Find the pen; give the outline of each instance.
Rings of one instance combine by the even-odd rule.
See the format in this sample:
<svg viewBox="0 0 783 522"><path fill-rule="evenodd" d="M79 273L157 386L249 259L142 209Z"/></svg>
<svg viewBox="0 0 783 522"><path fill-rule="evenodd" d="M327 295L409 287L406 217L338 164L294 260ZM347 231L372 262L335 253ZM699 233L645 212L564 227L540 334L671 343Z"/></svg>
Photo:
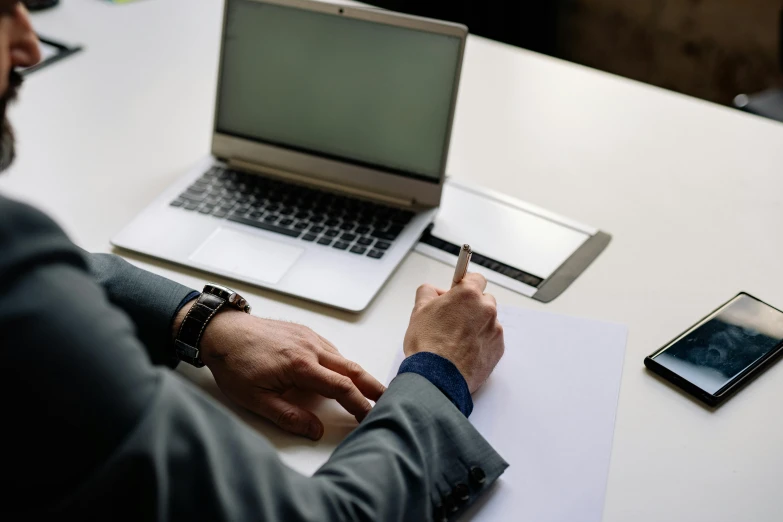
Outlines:
<svg viewBox="0 0 783 522"><path fill-rule="evenodd" d="M469 264L472 254L472 250L469 244L464 244L460 251L455 270L452 283L452 288L462 280L467 273Z"/></svg>

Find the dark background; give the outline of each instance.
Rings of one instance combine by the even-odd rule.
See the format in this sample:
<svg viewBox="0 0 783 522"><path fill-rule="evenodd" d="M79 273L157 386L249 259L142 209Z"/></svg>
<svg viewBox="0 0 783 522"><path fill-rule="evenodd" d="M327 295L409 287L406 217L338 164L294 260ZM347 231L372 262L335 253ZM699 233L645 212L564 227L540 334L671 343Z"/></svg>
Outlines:
<svg viewBox="0 0 783 522"><path fill-rule="evenodd" d="M403 12L465 23L476 34L715 102L729 104L736 94L757 92L782 84L780 60L780 12L783 7L781 0L454 0L368 0L371 4Z"/></svg>
<svg viewBox="0 0 783 522"><path fill-rule="evenodd" d="M368 3L384 8L416 15L453 21L468 25L472 33L533 50L549 54L555 54L557 45L557 25L560 2L555 1L501 0L445 0L441 1L423 0L369 0Z"/></svg>

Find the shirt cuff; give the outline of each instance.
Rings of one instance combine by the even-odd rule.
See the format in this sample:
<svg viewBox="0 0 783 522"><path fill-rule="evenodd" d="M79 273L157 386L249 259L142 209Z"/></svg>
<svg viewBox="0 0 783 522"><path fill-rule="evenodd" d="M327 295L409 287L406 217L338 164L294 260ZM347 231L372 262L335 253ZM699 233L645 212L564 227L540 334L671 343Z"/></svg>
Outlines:
<svg viewBox="0 0 783 522"><path fill-rule="evenodd" d="M194 299L200 296L201 292L193 290L180 302L173 314L171 319L172 324L178 314L184 306Z"/></svg>
<svg viewBox="0 0 783 522"><path fill-rule="evenodd" d="M400 366L398 373L416 373L427 379L449 398L467 418L472 411L473 404L470 392L465 379L454 364L445 358L430 352L419 352L405 359Z"/></svg>

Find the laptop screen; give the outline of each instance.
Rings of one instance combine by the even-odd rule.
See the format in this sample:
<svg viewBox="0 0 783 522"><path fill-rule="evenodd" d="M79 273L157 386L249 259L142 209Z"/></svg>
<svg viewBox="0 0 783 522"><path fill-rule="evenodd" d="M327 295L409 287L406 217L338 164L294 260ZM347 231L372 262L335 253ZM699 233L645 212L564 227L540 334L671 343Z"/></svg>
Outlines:
<svg viewBox="0 0 783 522"><path fill-rule="evenodd" d="M216 124L217 132L425 180L437 182L445 168L451 109L461 51L461 38L248 0L228 0L226 17Z"/></svg>

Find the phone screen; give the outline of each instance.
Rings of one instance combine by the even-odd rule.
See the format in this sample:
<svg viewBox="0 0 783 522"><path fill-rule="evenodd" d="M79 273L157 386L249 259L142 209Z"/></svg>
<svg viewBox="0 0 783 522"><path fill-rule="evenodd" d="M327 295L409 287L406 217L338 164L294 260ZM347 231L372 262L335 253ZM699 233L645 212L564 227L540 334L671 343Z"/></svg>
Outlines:
<svg viewBox="0 0 783 522"><path fill-rule="evenodd" d="M713 314L677 339L669 346L652 357L658 363L710 394L715 395L741 373L762 359L783 342L783 312L776 309L746 294L740 294Z"/></svg>

